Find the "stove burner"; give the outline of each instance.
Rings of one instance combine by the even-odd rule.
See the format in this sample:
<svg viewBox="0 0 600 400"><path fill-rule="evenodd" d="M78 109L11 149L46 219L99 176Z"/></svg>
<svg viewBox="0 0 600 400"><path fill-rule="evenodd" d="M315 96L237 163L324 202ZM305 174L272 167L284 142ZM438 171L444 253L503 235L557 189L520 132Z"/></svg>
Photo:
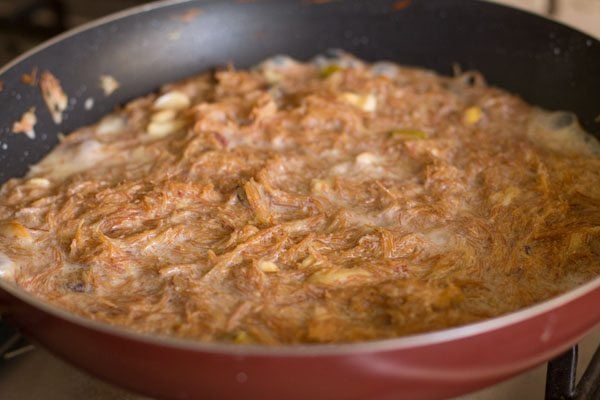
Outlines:
<svg viewBox="0 0 600 400"><path fill-rule="evenodd" d="M546 382L546 393L545 400L575 400L600 399L600 345L597 349L582 377L579 383L576 386L576 370L578 354L578 346L576 345L548 363Z"/></svg>
<svg viewBox="0 0 600 400"><path fill-rule="evenodd" d="M24 354L34 349L34 346L29 343L17 330L6 323L4 323L0 320L0 368L11 359L17 357L22 354Z"/></svg>

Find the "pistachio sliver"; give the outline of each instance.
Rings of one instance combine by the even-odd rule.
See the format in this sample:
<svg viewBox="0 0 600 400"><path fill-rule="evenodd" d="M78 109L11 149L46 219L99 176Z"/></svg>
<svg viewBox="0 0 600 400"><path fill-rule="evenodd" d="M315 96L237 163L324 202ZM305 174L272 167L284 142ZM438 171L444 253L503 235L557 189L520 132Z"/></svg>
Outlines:
<svg viewBox="0 0 600 400"><path fill-rule="evenodd" d="M325 79L342 69L339 65L335 64L330 64L328 65L323 67L320 71L320 77Z"/></svg>
<svg viewBox="0 0 600 400"><path fill-rule="evenodd" d="M463 117L463 120L466 125L474 125L481 120L483 114L481 108L480 108L476 106L471 106L465 110Z"/></svg>
<svg viewBox="0 0 600 400"><path fill-rule="evenodd" d="M390 136L395 139L406 140L413 140L426 139L428 136L426 132L416 129L404 128L402 129L396 129L390 132Z"/></svg>

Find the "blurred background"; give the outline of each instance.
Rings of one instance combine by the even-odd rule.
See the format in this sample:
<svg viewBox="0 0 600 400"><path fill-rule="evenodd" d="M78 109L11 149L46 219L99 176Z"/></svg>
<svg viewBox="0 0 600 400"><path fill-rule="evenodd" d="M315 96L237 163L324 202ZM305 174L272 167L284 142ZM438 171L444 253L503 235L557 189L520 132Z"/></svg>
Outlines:
<svg viewBox="0 0 600 400"><path fill-rule="evenodd" d="M96 1L74 0L0 0L0 65L4 64L30 48L66 30L114 12L138 5L151 2L142 0L108 0ZM590 34L596 37L600 37L600 0L491 0L545 15L550 16Z"/></svg>

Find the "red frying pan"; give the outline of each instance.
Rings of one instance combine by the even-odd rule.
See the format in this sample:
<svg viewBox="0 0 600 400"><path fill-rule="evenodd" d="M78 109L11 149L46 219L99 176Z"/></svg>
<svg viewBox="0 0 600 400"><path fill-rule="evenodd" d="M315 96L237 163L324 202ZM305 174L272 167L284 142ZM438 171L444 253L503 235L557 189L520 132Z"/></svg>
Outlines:
<svg viewBox="0 0 600 400"><path fill-rule="evenodd" d="M341 48L369 60L386 59L450 73L453 62L482 72L491 83L519 94L528 101L549 109L573 110L588 131L600 135L600 125L596 120L600 98L600 41L540 17L488 3L469 0L357 1L258 0L254 1L170 1L134 9L91 24L57 38L23 56L1 70L0 161L0 182L22 175L56 143L56 135L93 122L119 104L153 90L162 84L229 61L246 68L273 54L284 53L303 60L331 48ZM201 343L143 335L77 317L48 305L0 279L0 301L3 318L20 327L24 333L66 360L105 379L150 396L173 399L428 399L453 397L498 382L558 355L600 322L600 277L581 287L533 307L479 323L430 333L359 344L270 347ZM66 92L73 98L62 126L56 126L49 115L39 115L36 140L8 133L13 122L31 107L45 108L39 90L20 83L21 76L35 67L47 69L60 79ZM112 74L123 86L112 96L106 98L96 86L99 75ZM98 99L92 111L83 111L87 97ZM178 32L179 40L172 40L172 32ZM194 18L180 18L194 13Z"/></svg>

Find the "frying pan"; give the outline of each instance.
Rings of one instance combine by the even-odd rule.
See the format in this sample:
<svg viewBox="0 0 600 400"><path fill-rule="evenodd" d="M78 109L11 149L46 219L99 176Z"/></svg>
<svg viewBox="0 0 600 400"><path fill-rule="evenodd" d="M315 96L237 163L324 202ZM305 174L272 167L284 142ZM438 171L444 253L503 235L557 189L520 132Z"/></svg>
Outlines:
<svg viewBox="0 0 600 400"><path fill-rule="evenodd" d="M332 48L341 48L368 60L386 59L450 74L453 63L482 72L491 84L503 87L544 108L575 111L585 129L599 136L600 124L595 120L600 110L600 42L579 32L537 16L493 4L469 0L371 0L307 1L297 0L215 1L166 1L120 13L61 36L20 57L0 71L4 89L0 94L0 182L22 174L56 144L58 132L67 132L93 122L119 104L153 90L160 85L227 62L246 68L269 56L282 53L304 60ZM19 326L24 333L63 358L99 377L151 396L174 399L350 399L445 398L462 394L494 383L532 367L562 352L600 321L600 277L559 297L505 316L457 328L389 340L355 344L270 347L211 344L143 335L74 316L40 301L0 279L0 299L6 319ZM54 124L37 89L21 82L20 77L36 68L53 72L71 100L62 125ZM35 141L9 132L13 123L29 108L36 107L38 118ZM101 75L110 75L122 84L117 91L107 97L97 84ZM94 99L94 108L84 107L88 98Z"/></svg>

